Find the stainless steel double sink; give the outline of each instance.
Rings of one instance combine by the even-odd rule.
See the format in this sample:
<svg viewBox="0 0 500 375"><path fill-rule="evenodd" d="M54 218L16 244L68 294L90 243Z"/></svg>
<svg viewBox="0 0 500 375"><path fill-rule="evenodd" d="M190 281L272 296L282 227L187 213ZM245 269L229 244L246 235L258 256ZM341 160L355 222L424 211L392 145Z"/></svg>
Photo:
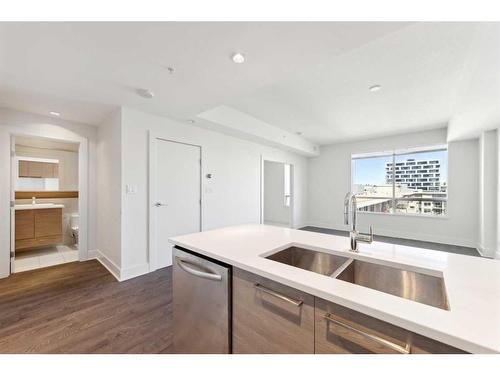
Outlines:
<svg viewBox="0 0 500 375"><path fill-rule="evenodd" d="M396 296L449 311L449 306L443 278L407 270L391 266L382 265L323 252L293 246L277 252L266 257L268 259L347 282L376 290Z"/></svg>

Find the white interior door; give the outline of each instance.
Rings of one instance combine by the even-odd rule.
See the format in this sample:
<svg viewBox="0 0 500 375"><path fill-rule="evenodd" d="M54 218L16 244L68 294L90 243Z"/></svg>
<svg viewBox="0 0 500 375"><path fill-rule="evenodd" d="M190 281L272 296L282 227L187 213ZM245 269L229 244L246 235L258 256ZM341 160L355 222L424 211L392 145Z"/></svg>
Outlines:
<svg viewBox="0 0 500 375"><path fill-rule="evenodd" d="M158 139L156 139L156 176L155 197L152 209L155 211L156 261L155 269L166 267L172 264L172 246L168 241L169 237L198 232L201 228L201 147Z"/></svg>

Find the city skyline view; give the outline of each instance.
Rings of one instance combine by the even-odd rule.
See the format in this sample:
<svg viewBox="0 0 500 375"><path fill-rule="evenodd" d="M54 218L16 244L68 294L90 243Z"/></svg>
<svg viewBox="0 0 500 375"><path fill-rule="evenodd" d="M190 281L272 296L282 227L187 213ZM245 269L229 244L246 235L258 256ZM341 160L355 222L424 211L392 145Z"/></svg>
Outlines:
<svg viewBox="0 0 500 375"><path fill-rule="evenodd" d="M390 154L363 158L352 158L353 190L359 199L358 210L365 211L387 213L396 213L442 215L446 214L447 182L447 149L394 155Z"/></svg>
<svg viewBox="0 0 500 375"><path fill-rule="evenodd" d="M365 158L355 159L353 170L353 185L383 185L387 184L386 179L386 164L394 162L391 154L386 156L381 156ZM439 161L441 166L440 170L441 172L440 180L441 184L446 183L447 185L448 175L448 159L446 150L422 152L400 155L395 156L396 163L405 161L409 159L415 159L416 161L433 159Z"/></svg>

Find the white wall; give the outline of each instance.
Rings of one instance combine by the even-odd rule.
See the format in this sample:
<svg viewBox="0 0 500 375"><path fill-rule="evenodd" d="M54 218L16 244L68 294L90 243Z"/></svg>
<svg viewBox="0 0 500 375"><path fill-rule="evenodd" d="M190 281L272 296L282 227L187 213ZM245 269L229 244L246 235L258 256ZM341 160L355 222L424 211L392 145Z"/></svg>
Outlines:
<svg viewBox="0 0 500 375"><path fill-rule="evenodd" d="M480 163L479 174L479 207L478 211L479 224L478 249L483 256L494 257L496 252L497 236L497 165L498 161L497 142L497 130L482 132L479 142L479 159Z"/></svg>
<svg viewBox="0 0 500 375"><path fill-rule="evenodd" d="M141 270L148 261L148 131L152 131L157 136L182 142L201 145L202 149L203 168L202 176L212 172L213 176L210 180L203 177L203 230L231 225L260 222L260 182L261 154L270 159L287 162L294 165L295 206L294 219L295 226L302 226L306 223L307 177L307 159L301 156L261 145L169 119L144 113L123 107L122 112L122 186L123 202L122 225L122 270L127 274L133 272L128 270ZM123 187L127 184L134 185L138 188L136 193L125 195Z"/></svg>
<svg viewBox="0 0 500 375"><path fill-rule="evenodd" d="M366 231L371 223L376 234L475 247L477 243L478 229L478 140L467 141L453 142L449 144L448 163L449 196L448 201L448 218L417 217L369 213L358 213L359 230ZM321 148L319 157L311 158L309 162L309 225L344 230L348 229L343 223L343 200L346 192L350 190L351 154L383 151L399 148L445 144L447 137L446 129L436 130L381 138L359 142L336 144Z"/></svg>
<svg viewBox="0 0 500 375"><path fill-rule="evenodd" d="M284 164L270 161L264 161L264 223L269 224L273 224L290 225L290 207L284 206Z"/></svg>
<svg viewBox="0 0 500 375"><path fill-rule="evenodd" d="M497 132L497 179L496 183L497 189L497 234L496 239L497 237L496 251L495 258L500 259L500 129L497 129L496 134Z"/></svg>
<svg viewBox="0 0 500 375"><path fill-rule="evenodd" d="M5 277L9 275L10 249L10 217L9 213L10 191L10 137L12 133L59 139L70 141L79 142L83 139L88 141L88 214L88 249L96 249L96 177L94 173L96 162L96 149L97 129L89 125L76 123L59 119L21 112L8 109L0 109L0 238L0 277Z"/></svg>
<svg viewBox="0 0 500 375"><path fill-rule="evenodd" d="M114 112L102 123L98 129L97 160L97 204L98 210L96 219L97 221L97 246L100 253L100 259L119 279L119 272L122 262L122 230L121 226L122 220L121 214L122 208L122 194L121 190L122 172L122 123L122 113L120 108ZM146 164L142 167L146 170Z"/></svg>

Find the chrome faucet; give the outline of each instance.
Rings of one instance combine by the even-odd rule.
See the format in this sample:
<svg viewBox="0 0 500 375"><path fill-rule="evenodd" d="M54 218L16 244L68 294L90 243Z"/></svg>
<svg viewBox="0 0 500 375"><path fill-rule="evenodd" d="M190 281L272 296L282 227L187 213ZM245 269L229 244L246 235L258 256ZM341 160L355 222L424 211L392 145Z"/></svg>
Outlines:
<svg viewBox="0 0 500 375"><path fill-rule="evenodd" d="M360 233L356 230L357 208L357 202L355 194L348 192L345 197L344 202L344 222L347 226L349 223L349 209L351 212L351 218L350 225L351 223L350 238L350 251L354 252L358 252L358 242L372 243L373 239L373 229L370 224L370 234L364 234Z"/></svg>

